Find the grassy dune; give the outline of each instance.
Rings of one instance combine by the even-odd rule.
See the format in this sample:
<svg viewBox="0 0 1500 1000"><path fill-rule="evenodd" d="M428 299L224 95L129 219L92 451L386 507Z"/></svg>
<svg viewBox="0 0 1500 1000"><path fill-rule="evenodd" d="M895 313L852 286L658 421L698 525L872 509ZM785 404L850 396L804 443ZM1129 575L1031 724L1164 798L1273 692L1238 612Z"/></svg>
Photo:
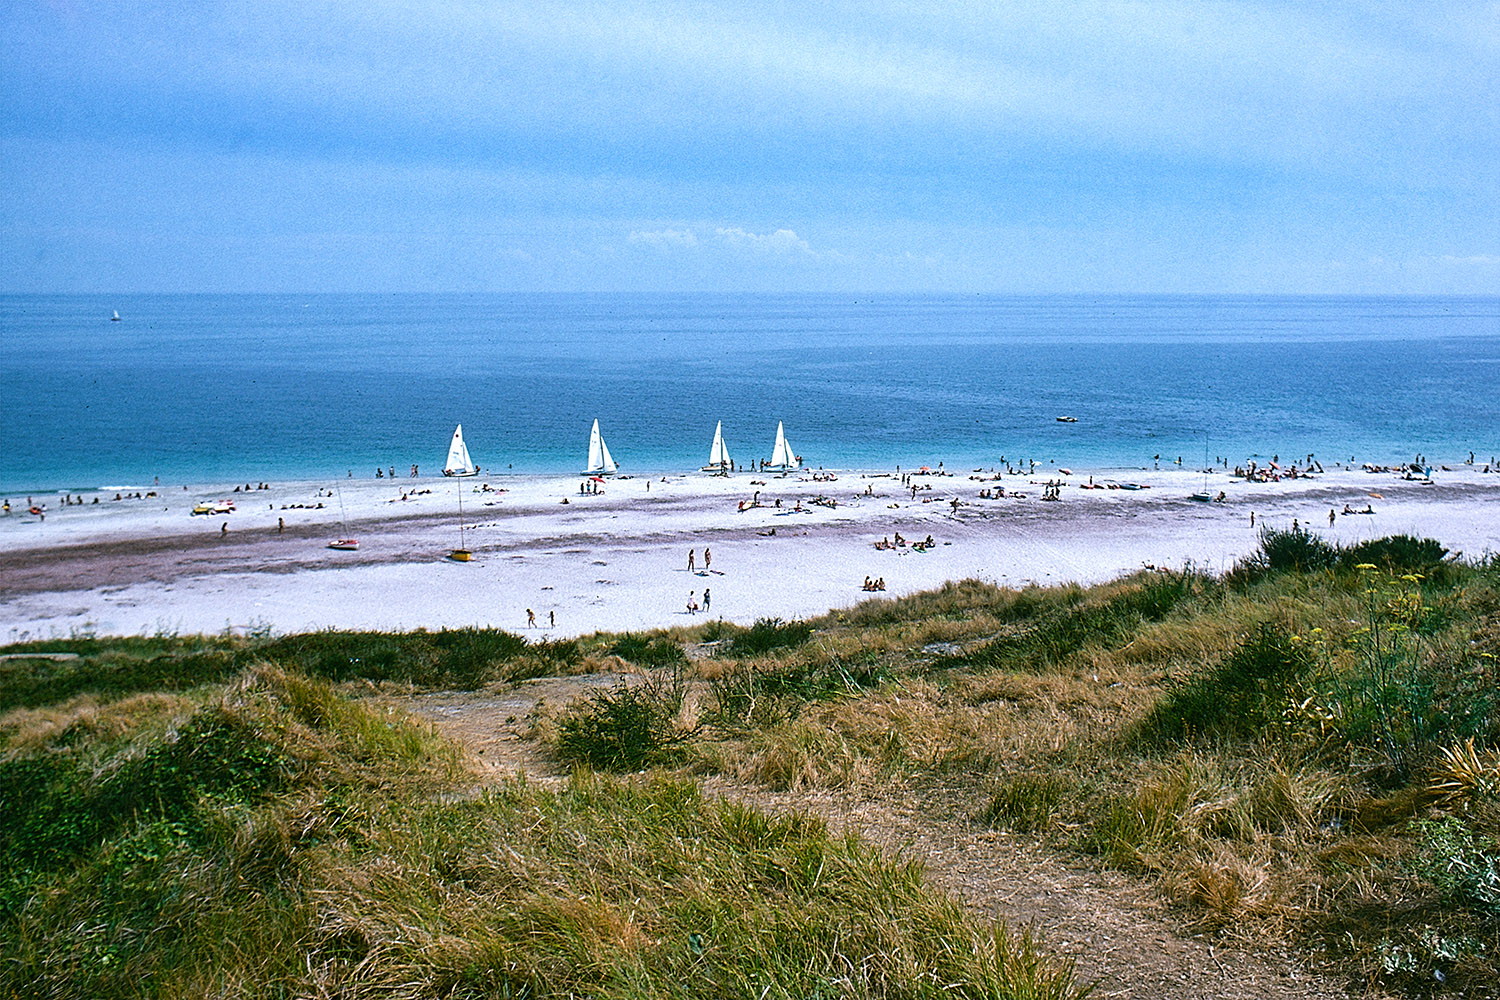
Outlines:
<svg viewBox="0 0 1500 1000"><path fill-rule="evenodd" d="M1065 997L1077 992L1066 969L1000 928L977 923L925 884L918 866L891 862L801 814L773 815L701 797L696 778L713 773L770 789L833 788L916 803L931 816L1033 837L1056 852L1148 880L1196 930L1239 943L1291 942L1360 980L1407 992L1489 995L1500 965L1500 564L1457 560L1428 540L1388 539L1344 551L1302 533L1266 533L1259 554L1222 578L1152 571L1099 587L1007 590L968 580L905 599L875 600L813 622L763 622L533 644L490 630L236 638L69 639L0 651L79 653L78 659L0 663L0 840L10 862L0 879L0 994L35 996L514 996ZM533 732L576 776L560 790L516 782L480 789L457 748L367 696L372 691L503 688L522 678L625 667L641 678L536 717Z"/></svg>
<svg viewBox="0 0 1500 1000"><path fill-rule="evenodd" d="M854 839L831 837L822 823L800 814L777 816L702 797L694 781L661 773L626 780L581 772L560 791L513 782L478 790L454 747L407 719L374 709L328 682L260 659L228 679L168 692L81 696L55 705L13 709L1 720L8 746L0 768L0 844L8 861L0 882L0 995L35 997L373 996L386 997L1067 997L1075 995L1066 966L1045 960L1028 941L967 918L955 903L928 887L917 864L888 862ZM134 678L104 644L96 649L102 689L111 671ZM173 644L128 655L201 657L199 643Z"/></svg>

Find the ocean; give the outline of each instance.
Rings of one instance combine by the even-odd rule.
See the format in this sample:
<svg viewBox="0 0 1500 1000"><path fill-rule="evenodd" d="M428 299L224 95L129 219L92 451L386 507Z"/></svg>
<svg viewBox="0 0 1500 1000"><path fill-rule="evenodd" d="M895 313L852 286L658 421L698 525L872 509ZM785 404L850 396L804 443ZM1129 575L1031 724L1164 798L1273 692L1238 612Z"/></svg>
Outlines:
<svg viewBox="0 0 1500 1000"><path fill-rule="evenodd" d="M622 474L693 471L706 462L717 420L736 462L769 458L779 420L796 452L813 468L984 467L1027 460L1092 469L1137 467L1253 457L1391 463L1423 456L1436 463L1500 455L1500 297L1472 297L627 295L0 295L0 494L140 485L374 477L376 467L436 475L459 422L474 458L488 474L575 473L585 461L590 424L597 418Z"/></svg>

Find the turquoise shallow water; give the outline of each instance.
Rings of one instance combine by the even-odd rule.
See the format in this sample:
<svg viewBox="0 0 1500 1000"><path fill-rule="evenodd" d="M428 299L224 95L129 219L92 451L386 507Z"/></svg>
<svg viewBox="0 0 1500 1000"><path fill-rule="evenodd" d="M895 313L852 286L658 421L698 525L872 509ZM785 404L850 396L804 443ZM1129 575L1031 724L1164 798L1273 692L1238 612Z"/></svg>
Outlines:
<svg viewBox="0 0 1500 1000"><path fill-rule="evenodd" d="M705 461L717 420L737 461L769 457L778 419L796 450L814 467L983 466L1026 458L1092 468L1150 465L1154 455L1200 463L1205 452L1237 462L1253 455L1387 462L1423 456L1449 462L1500 454L1500 298L1408 298L611 295L0 296L0 493L132 484L373 476L376 466L438 471L455 423L462 422L474 460L493 471L573 473L584 460L590 423L597 417L623 473L695 469Z"/></svg>

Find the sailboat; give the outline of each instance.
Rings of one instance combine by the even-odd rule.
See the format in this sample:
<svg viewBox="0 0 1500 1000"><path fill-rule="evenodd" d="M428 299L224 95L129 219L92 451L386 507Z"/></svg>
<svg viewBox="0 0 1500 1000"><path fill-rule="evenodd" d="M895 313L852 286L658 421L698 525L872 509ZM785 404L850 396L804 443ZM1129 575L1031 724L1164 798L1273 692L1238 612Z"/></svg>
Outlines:
<svg viewBox="0 0 1500 1000"><path fill-rule="evenodd" d="M617 471L618 465L613 459L601 435L599 422L596 418L591 429L587 467L582 472L586 475L611 475Z"/></svg>
<svg viewBox="0 0 1500 1000"><path fill-rule="evenodd" d="M463 487L461 483L458 488L458 503L460 544L458 548L451 550L447 558L454 561L465 562L471 561L472 553L465 545L464 536L464 526L462 508L462 493ZM461 439L458 445L462 445Z"/></svg>
<svg viewBox="0 0 1500 1000"><path fill-rule="evenodd" d="M462 435L462 427L460 423L456 428L451 441L446 463L443 471L445 476L454 477L467 477L477 475L479 467L472 462Z"/></svg>
<svg viewBox="0 0 1500 1000"><path fill-rule="evenodd" d="M357 551L359 547L359 540L348 537L342 537L328 544L329 549L348 551ZM348 536L345 510L341 488L338 488L338 494L340 509L340 519L341 531L343 535Z"/></svg>
<svg viewBox="0 0 1500 1000"><path fill-rule="evenodd" d="M700 471L726 474L733 469L733 464L723 440L722 431L722 420L716 424L716 428L711 450L709 463Z"/></svg>
<svg viewBox="0 0 1500 1000"><path fill-rule="evenodd" d="M1200 502L1212 502L1213 496L1209 489L1208 482L1209 471L1208 456L1208 444L1207 435L1205 435L1205 440L1203 478L1203 489L1199 492L1191 493L1189 499Z"/></svg>
<svg viewBox="0 0 1500 1000"><path fill-rule="evenodd" d="M113 310L111 320L113 322L120 322L121 318L117 310Z"/></svg>
<svg viewBox="0 0 1500 1000"><path fill-rule="evenodd" d="M785 437L783 423L779 421L773 453L768 468L777 469L787 471L800 467L800 460L790 448Z"/></svg>

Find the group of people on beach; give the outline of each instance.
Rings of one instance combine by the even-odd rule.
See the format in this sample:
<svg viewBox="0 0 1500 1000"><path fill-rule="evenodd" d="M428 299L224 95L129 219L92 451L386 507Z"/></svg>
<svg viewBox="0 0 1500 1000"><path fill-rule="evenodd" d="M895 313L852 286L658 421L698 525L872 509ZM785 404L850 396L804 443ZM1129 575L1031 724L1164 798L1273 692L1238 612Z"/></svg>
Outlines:
<svg viewBox="0 0 1500 1000"><path fill-rule="evenodd" d="M1309 462L1299 469L1296 463L1284 468L1279 465L1279 456L1274 456L1269 466L1261 467L1253 459L1245 466L1236 466L1232 473L1233 476L1244 479L1248 482L1264 483L1279 482L1284 479L1293 480L1324 473L1323 467L1309 456Z"/></svg>
<svg viewBox="0 0 1500 1000"><path fill-rule="evenodd" d="M874 543L874 548L883 551L909 547L914 550L924 552L936 544L931 534L927 535L925 539L910 544L899 532L894 532L894 541L884 537L879 541Z"/></svg>
<svg viewBox="0 0 1500 1000"><path fill-rule="evenodd" d="M866 592L882 592L886 590L886 584L883 577L873 578L866 576L863 583L862 590Z"/></svg>

